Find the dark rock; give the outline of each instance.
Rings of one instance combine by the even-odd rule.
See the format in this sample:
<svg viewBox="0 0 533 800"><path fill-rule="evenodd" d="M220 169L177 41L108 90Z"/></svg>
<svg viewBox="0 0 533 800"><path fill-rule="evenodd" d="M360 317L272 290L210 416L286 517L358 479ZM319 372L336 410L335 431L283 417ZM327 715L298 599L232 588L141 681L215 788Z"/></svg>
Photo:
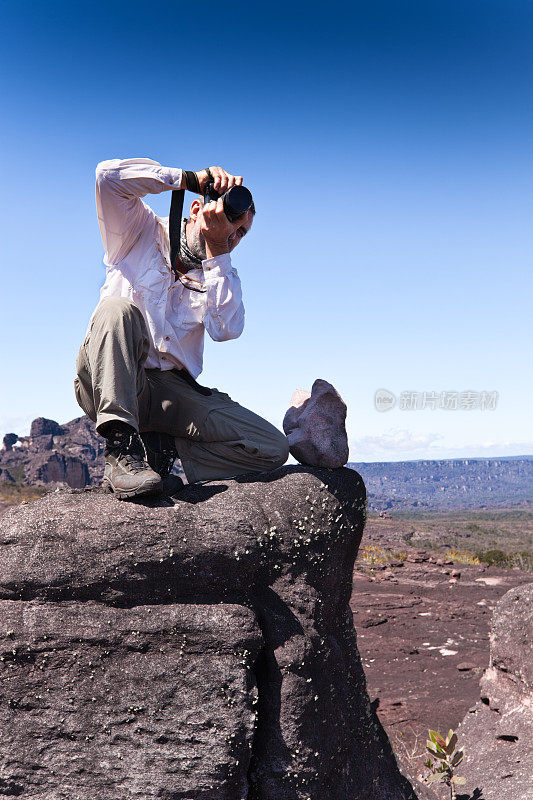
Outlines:
<svg viewBox="0 0 533 800"><path fill-rule="evenodd" d="M55 438L56 446L62 446L72 455L84 461L87 465L89 472L91 485L98 485L103 477L104 465L104 459L103 455L105 440L96 433L95 424L86 416L75 419L62 426L65 433L59 441Z"/></svg>
<svg viewBox="0 0 533 800"><path fill-rule="evenodd" d="M56 421L40 417L32 421L30 432L30 440L45 435L56 435L62 433L62 428Z"/></svg>
<svg viewBox="0 0 533 800"><path fill-rule="evenodd" d="M101 798L246 797L247 778L254 727L257 690L252 668L263 641L252 611L242 606L177 604L115 608L99 603L56 603L0 601L0 645L3 661L1 722L1 774L7 785L20 786L23 797L86 798L96 792Z"/></svg>
<svg viewBox="0 0 533 800"><path fill-rule="evenodd" d="M131 798L174 800L409 800L430 796L424 787L415 791L397 767L389 743L369 701L349 606L353 567L364 524L364 487L358 473L345 469L333 471L285 467L274 472L183 489L171 505L124 503L105 493L64 491L7 512L0 520L0 593L13 598L0 604L0 629L3 633L0 713L5 733L0 740L0 774L5 792L46 800L124 800Z"/></svg>
<svg viewBox="0 0 533 800"><path fill-rule="evenodd" d="M54 436L51 434L45 434L37 436L31 437L31 448L32 452L40 453L49 451L53 449L54 441Z"/></svg>
<svg viewBox="0 0 533 800"><path fill-rule="evenodd" d="M466 787L471 794L477 789L482 791L483 800L531 800L531 765L533 761L533 747L531 743L531 731L533 724L533 660L531 656L531 642L533 638L533 582L507 591L494 610L491 632L491 662L480 682L482 697L471 714L467 715L458 729L459 743L465 750L465 759L460 769L467 781Z"/></svg>
<svg viewBox="0 0 533 800"><path fill-rule="evenodd" d="M472 663L468 662L460 662L457 666L457 670L460 671L469 671L475 669L476 669L476 665Z"/></svg>
<svg viewBox="0 0 533 800"><path fill-rule="evenodd" d="M53 483L63 483L73 488L79 488L100 483L104 469L104 460L103 456L104 440L97 435L93 423L86 417L80 417L62 426L51 420L40 418L34 420L31 428L32 432L30 437L15 437L23 446L15 448L6 448L0 451L0 469L5 468L12 474L14 469L22 484L29 485Z"/></svg>
<svg viewBox="0 0 533 800"><path fill-rule="evenodd" d="M8 452L12 451L13 447L18 440L18 435L14 433L7 433L3 438L3 443L4 449Z"/></svg>
<svg viewBox="0 0 533 800"><path fill-rule="evenodd" d="M72 488L82 488L90 482L88 466L78 458L54 451L36 454L31 460L26 471L26 480L31 484L58 482L65 483Z"/></svg>
<svg viewBox="0 0 533 800"><path fill-rule="evenodd" d="M385 617L376 617L372 618L367 618L362 624L362 628L368 628L377 626L385 623L389 620Z"/></svg>
<svg viewBox="0 0 533 800"><path fill-rule="evenodd" d="M14 480L12 476L8 470L4 468L4 469L0 468L0 483L14 483Z"/></svg>

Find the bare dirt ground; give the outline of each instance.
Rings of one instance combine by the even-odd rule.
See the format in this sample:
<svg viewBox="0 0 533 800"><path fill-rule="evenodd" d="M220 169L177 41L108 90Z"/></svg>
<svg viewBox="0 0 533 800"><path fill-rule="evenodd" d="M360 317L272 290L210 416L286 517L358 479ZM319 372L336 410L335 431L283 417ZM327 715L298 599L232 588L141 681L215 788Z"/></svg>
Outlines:
<svg viewBox="0 0 533 800"><path fill-rule="evenodd" d="M461 563L437 552L442 543L440 536L434 542L436 550L416 550L406 544L404 536L421 525L417 520L380 519L375 517L368 520L355 569L351 603L360 651L367 677L369 694L376 705L378 714L398 755L409 764L416 774L424 774L425 744L429 727L444 732L456 726L479 698L479 679L489 660L489 630L492 611L499 598L512 587L533 581L533 574L520 570ZM528 534L522 526L516 533L516 543L525 548Z"/></svg>

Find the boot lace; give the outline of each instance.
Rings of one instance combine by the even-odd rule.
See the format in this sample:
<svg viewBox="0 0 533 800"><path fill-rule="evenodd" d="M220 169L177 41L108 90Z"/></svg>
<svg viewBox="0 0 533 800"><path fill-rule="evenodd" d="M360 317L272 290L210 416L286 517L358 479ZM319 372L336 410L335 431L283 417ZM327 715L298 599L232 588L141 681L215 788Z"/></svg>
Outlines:
<svg viewBox="0 0 533 800"><path fill-rule="evenodd" d="M115 456L119 462L123 463L132 473L139 473L147 469L147 461L145 448L137 433L133 432L132 434L117 435L109 444L109 452Z"/></svg>

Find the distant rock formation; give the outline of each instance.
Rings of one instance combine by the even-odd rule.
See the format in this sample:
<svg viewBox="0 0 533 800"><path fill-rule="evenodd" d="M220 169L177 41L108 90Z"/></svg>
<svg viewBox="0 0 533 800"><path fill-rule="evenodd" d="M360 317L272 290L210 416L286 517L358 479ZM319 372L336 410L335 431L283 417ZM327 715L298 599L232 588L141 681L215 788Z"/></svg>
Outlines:
<svg viewBox="0 0 533 800"><path fill-rule="evenodd" d="M14 479L13 477L7 469L0 468L0 483L5 483L12 484L14 483Z"/></svg>
<svg viewBox="0 0 533 800"><path fill-rule="evenodd" d="M29 484L34 485L53 483L64 483L73 488L82 488L90 484L91 480L87 463L78 458L54 451L50 452L40 452L30 459L26 472L26 479ZM47 450L52 450L51 445Z"/></svg>
<svg viewBox="0 0 533 800"><path fill-rule="evenodd" d="M354 561L363 531L365 492L361 477L351 469L323 470L292 466L272 472L186 487L173 499L123 504L100 490L55 492L36 502L11 509L0 520L0 728L0 793L46 800L124 800L128 798L184 800L409 800L430 796L424 786L415 790L398 769L389 743L368 697L349 605Z"/></svg>
<svg viewBox="0 0 533 800"><path fill-rule="evenodd" d="M3 448L8 452L12 451L13 447L17 442L19 437L14 433L7 433L3 438Z"/></svg>
<svg viewBox="0 0 533 800"><path fill-rule="evenodd" d="M56 435L60 435L65 432L58 423L52 420L40 417L32 421L30 431L30 439L34 440L38 437L48 435L52 436Z"/></svg>
<svg viewBox="0 0 533 800"><path fill-rule="evenodd" d="M347 465L361 474L367 488L370 510L378 512L382 510L409 511L413 509L455 512L460 509L495 508L531 508L533 492L533 458L530 456L507 458L428 460L393 462L351 462Z"/></svg>
<svg viewBox="0 0 533 800"><path fill-rule="evenodd" d="M498 603L494 611L491 629L490 665L480 680L481 699L465 718L458 729L459 746L465 749L465 758L459 769L459 774L467 778L468 796L478 796L484 800L531 800L531 774L533 762L532 730L533 724L533 582L508 591Z"/></svg>
<svg viewBox="0 0 533 800"><path fill-rule="evenodd" d="M333 468L343 467L348 461L349 452L345 422L347 409L345 404L335 388L325 380L318 379L314 381L311 393L301 390L294 391L291 401L291 405L284 417L283 428L288 440L290 452L296 460L305 465Z"/></svg>
<svg viewBox="0 0 533 800"><path fill-rule="evenodd" d="M0 482L4 473L10 476L11 480L28 485L65 484L73 488L82 488L89 485L99 484L103 475L104 465L103 451L104 441L96 432L93 422L85 415L61 426L55 421L39 417L32 422L29 437L20 437L14 433L7 434L4 438L4 446L0 453Z"/></svg>

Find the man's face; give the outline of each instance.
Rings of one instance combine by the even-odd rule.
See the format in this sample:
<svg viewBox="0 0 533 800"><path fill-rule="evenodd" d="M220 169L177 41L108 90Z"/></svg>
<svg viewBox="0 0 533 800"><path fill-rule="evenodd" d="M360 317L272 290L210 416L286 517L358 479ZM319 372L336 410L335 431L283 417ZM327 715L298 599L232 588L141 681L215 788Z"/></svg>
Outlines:
<svg viewBox="0 0 533 800"><path fill-rule="evenodd" d="M231 252L249 231L253 223L253 215L251 211L247 211L237 222L238 226L234 232L230 236L228 240L229 248L228 252Z"/></svg>
<svg viewBox="0 0 533 800"><path fill-rule="evenodd" d="M201 224L201 209L197 212L193 211L193 207L191 207L189 222L186 229L187 242L188 246L192 253L203 260L206 260L206 253L205 240L200 228ZM231 252L248 232L252 225L254 216L250 210L235 223L233 232L229 235L227 252Z"/></svg>

